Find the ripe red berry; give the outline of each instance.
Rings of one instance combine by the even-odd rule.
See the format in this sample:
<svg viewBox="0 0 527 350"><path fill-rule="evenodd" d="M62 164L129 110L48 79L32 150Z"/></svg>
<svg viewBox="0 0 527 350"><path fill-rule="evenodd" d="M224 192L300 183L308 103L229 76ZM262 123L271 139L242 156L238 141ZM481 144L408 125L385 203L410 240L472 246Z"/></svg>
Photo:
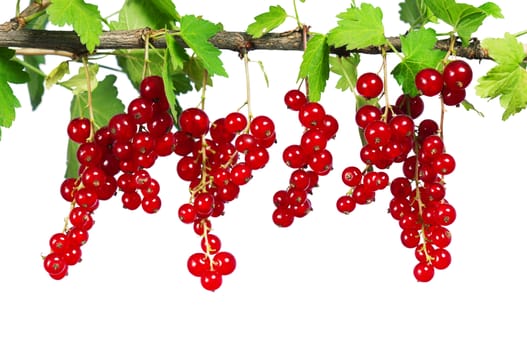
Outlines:
<svg viewBox="0 0 527 350"><path fill-rule="evenodd" d="M80 117L72 119L68 124L67 131L68 136L71 140L77 143L83 143L89 138L91 130L91 123L89 119Z"/></svg>
<svg viewBox="0 0 527 350"><path fill-rule="evenodd" d="M431 68L425 68L417 73L415 79L415 83L417 88L423 95L428 96L434 96L438 95L441 91L443 87L443 77L441 73L435 69Z"/></svg>
<svg viewBox="0 0 527 350"><path fill-rule="evenodd" d="M303 92L299 90L295 89L291 90L290 90L285 94L284 99L285 103L288 108L293 110L295 111L299 111L302 106L308 102L307 98Z"/></svg>
<svg viewBox="0 0 527 350"><path fill-rule="evenodd" d="M443 78L445 86L447 86L449 90L453 90L464 89L469 85L472 80L473 75L472 70L469 64L464 61L460 60L455 60L448 63L445 67L443 71Z"/></svg>
<svg viewBox="0 0 527 350"><path fill-rule="evenodd" d="M374 98L379 96L382 92L384 87L383 82L381 78L378 74L371 72L367 72L358 77L356 85L357 92L362 96L368 99Z"/></svg>

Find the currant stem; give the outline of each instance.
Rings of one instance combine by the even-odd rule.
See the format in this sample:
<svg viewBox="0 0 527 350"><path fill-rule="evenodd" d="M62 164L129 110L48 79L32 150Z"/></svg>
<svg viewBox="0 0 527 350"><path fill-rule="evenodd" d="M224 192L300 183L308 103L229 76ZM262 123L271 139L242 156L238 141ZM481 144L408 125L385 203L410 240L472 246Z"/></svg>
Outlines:
<svg viewBox="0 0 527 350"><path fill-rule="evenodd" d="M243 55L245 73L246 91L246 99L247 111L248 123L247 128L249 128L251 122L253 117L251 99L250 77L249 70L249 60L248 55L246 50L244 50Z"/></svg>
<svg viewBox="0 0 527 350"><path fill-rule="evenodd" d="M387 65L388 67L387 59L387 55L386 51L384 47L382 47L382 61L383 77L384 91L385 105L386 107L385 112L382 117L385 122L387 122L387 118L390 107L390 104L388 92L388 76Z"/></svg>
<svg viewBox="0 0 527 350"><path fill-rule="evenodd" d="M144 34L143 37L145 43L144 50L144 61L142 75L142 79L144 79L146 77L149 64L149 49L150 33L148 32Z"/></svg>
<svg viewBox="0 0 527 350"><path fill-rule="evenodd" d="M92 95L91 76L90 76L88 60L86 56L84 56L82 60L83 60L83 64L86 78L87 98L88 107L90 122L92 126L92 128L90 128L90 135L88 139L88 140L92 141L94 139L95 129L94 131L95 121L93 106Z"/></svg>
<svg viewBox="0 0 527 350"><path fill-rule="evenodd" d="M202 82L202 85L200 101L199 106L200 104L200 109L205 110L206 89L208 78L208 72L209 71L205 70L204 71Z"/></svg>

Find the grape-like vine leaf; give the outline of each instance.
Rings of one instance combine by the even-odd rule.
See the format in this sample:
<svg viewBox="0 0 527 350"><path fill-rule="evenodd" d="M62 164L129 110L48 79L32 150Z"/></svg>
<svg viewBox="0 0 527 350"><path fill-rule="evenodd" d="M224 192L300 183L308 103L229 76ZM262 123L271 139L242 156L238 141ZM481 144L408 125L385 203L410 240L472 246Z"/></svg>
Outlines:
<svg viewBox="0 0 527 350"><path fill-rule="evenodd" d="M437 19L426 5L423 0L406 0L398 5L401 7L399 12L401 21L409 24L412 29L416 29L421 28L428 23L438 23Z"/></svg>
<svg viewBox="0 0 527 350"><path fill-rule="evenodd" d="M227 73L224 68L223 63L219 57L221 53L221 51L208 41L209 39L219 32L223 27L207 20L191 15L186 15L181 17L180 28L180 33L181 37L203 63L204 66L210 76L217 75L228 77Z"/></svg>
<svg viewBox="0 0 527 350"><path fill-rule="evenodd" d="M501 106L505 109L501 119L505 120L527 107L527 72L525 68L524 60L526 56L523 46L512 34L505 33L504 38L491 38L482 40L482 46L488 50L489 55L493 58L497 65L488 71L487 74L478 79L478 83L475 88L477 95L483 98L493 99L499 97Z"/></svg>
<svg viewBox="0 0 527 350"><path fill-rule="evenodd" d="M330 56L330 68L332 72L340 76L340 77L336 84L336 88L344 91L349 89L353 91L356 84L358 75L357 70L358 65L360 62L360 55L355 53L347 57L342 57Z"/></svg>
<svg viewBox="0 0 527 350"><path fill-rule="evenodd" d="M303 58L300 68L298 79L305 78L308 80L309 86L309 101L320 101L321 94L324 90L329 76L329 47L327 43L327 36L320 34L314 34L307 43L307 47L303 54Z"/></svg>
<svg viewBox="0 0 527 350"><path fill-rule="evenodd" d="M415 85L415 75L421 70L428 67L437 68L438 64L444 57L444 53L434 48L436 41L436 32L432 29L421 29L410 32L401 38L402 53L404 54L404 59L394 67L391 73L401 86L404 93L415 96L419 93Z"/></svg>
<svg viewBox="0 0 527 350"><path fill-rule="evenodd" d="M52 24L60 26L71 25L79 37L81 41L91 53L95 48L100 42L99 38L103 31L102 24L102 18L96 5L86 3L82 0L53 0L51 4L47 7L47 13Z"/></svg>
<svg viewBox="0 0 527 350"><path fill-rule="evenodd" d="M99 83L92 93L92 102L95 126L99 128L104 125L107 125L110 118L114 115L124 112L125 106L118 97L118 91L115 86L116 76L112 75L108 75ZM70 107L71 118L82 117L89 117L88 100L88 95L86 91L73 96ZM66 177L77 177L78 173L78 162L76 156L76 152L78 148L78 144L74 143L70 140L68 144L67 159Z"/></svg>
<svg viewBox="0 0 527 350"><path fill-rule="evenodd" d="M452 26L454 31L459 35L464 45L468 45L472 35L481 26L483 22L488 16L492 16L496 18L503 18L500 7L490 1L478 7L462 3L458 3L454 0L424 0L427 6L439 19Z"/></svg>
<svg viewBox="0 0 527 350"><path fill-rule="evenodd" d="M83 66L79 68L78 74L74 75L69 79L61 83L61 85L70 89L73 93L73 94L77 95L88 90L88 85L85 68ZM90 64L88 67L88 74L90 78L90 86L92 91L97 87L98 83L96 76L99 68L98 64Z"/></svg>
<svg viewBox="0 0 527 350"><path fill-rule="evenodd" d="M277 5L275 6L270 6L268 12L263 13L254 17L255 21L248 26L246 32L255 38L259 38L268 33L282 24L287 18L287 13L281 6Z"/></svg>
<svg viewBox="0 0 527 350"><path fill-rule="evenodd" d="M5 48L0 48L0 127L10 127L15 118L15 109L20 107L20 103L10 86L9 83L16 83L18 84L27 82L29 78L22 65L13 60L16 51Z"/></svg>
<svg viewBox="0 0 527 350"><path fill-rule="evenodd" d="M161 28L173 29L175 23L180 17L172 1L170 0L126 0L123 5L119 13L118 21L110 23L110 27L115 30L125 30L142 28L147 27L153 29L163 29Z"/></svg>
<svg viewBox="0 0 527 350"><path fill-rule="evenodd" d="M360 7L349 7L346 12L341 13L336 16L340 19L337 26L329 31L327 39L328 44L337 47L345 47L349 50L371 46L379 46L386 42L382 20L383 16L382 10L367 3L362 3Z"/></svg>

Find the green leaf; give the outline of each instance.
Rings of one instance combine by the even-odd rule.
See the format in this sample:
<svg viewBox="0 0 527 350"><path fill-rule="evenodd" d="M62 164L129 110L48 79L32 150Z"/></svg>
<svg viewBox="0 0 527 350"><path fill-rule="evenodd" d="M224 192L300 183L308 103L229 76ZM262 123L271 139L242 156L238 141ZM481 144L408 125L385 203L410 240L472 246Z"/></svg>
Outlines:
<svg viewBox="0 0 527 350"><path fill-rule="evenodd" d="M31 104L33 112L40 104L45 90L44 87L44 83L45 77L30 70L27 71L29 79L27 85ZM24 61L28 64L36 68L39 68L41 64L45 64L45 60L44 56L25 56Z"/></svg>
<svg viewBox="0 0 527 350"><path fill-rule="evenodd" d="M115 86L116 76L112 75L107 75L97 86L92 93L92 102L95 125L97 129L104 125L107 125L110 118L114 115L125 112L125 106L118 97L118 91ZM88 100L88 95L86 91L73 96L70 107L71 118L75 118L80 116L89 117ZM67 160L66 177L76 177L78 173L78 162L76 156L76 151L79 145L70 141L68 143Z"/></svg>
<svg viewBox="0 0 527 350"><path fill-rule="evenodd" d="M488 16L492 16L496 18L503 18L500 8L495 3L487 2L479 7L475 7L471 5L462 3L458 3L454 0L424 0L429 9L440 19L452 26L454 31L458 34L465 46L469 44L472 34L477 31L477 30Z"/></svg>
<svg viewBox="0 0 527 350"><path fill-rule="evenodd" d="M191 15L186 15L181 18L181 24L180 33L181 37L185 42L194 52L203 63L204 66L210 76L217 75L228 77L227 73L220 58L221 51L209 42L209 39L219 32L221 30L221 26L213 23L201 18Z"/></svg>
<svg viewBox="0 0 527 350"><path fill-rule="evenodd" d="M411 29L417 29L422 27L426 24L430 22L437 23L437 19L430 10L425 4L423 0L406 0L398 5L401 7L399 12L401 21L408 23L411 27Z"/></svg>
<svg viewBox="0 0 527 350"><path fill-rule="evenodd" d="M488 71L486 75L478 79L478 83L475 89L477 95L483 98L493 99L499 97L501 105L505 110L501 118L504 120L526 108L527 104L527 77L527 73L523 65L523 61L526 56L522 45L515 36L505 32L504 38L496 39L485 39L482 43L482 47L487 49L489 54L495 61L497 65Z"/></svg>
<svg viewBox="0 0 527 350"><path fill-rule="evenodd" d="M306 49L303 54L303 58L301 64L298 79L307 78L309 85L309 101L319 101L324 90L329 76L329 47L327 43L327 36L320 34L315 34L308 40Z"/></svg>
<svg viewBox="0 0 527 350"><path fill-rule="evenodd" d="M50 88L57 83L67 74L69 74L69 61L63 61L48 74L45 79L45 86L48 90Z"/></svg>
<svg viewBox="0 0 527 350"><path fill-rule="evenodd" d="M340 76L339 80L337 81L336 88L337 88L343 91L350 89L352 91L354 91L358 75L357 71L357 67L360 61L360 55L355 53L347 57L337 57L331 56L329 60L330 64L330 71Z"/></svg>
<svg viewBox="0 0 527 350"><path fill-rule="evenodd" d="M330 30L328 34L328 44L337 47L345 47L350 50L372 46L376 46L383 45L386 41L382 19L383 15L382 10L367 3L362 3L360 8L356 7L350 7L347 11L337 15L339 19L338 26Z"/></svg>
<svg viewBox="0 0 527 350"><path fill-rule="evenodd" d="M87 47L88 51L93 52L95 48L100 42L99 37L102 33L102 18L96 5L88 4L82 0L53 0L51 4L47 7L47 13L52 24L60 26L71 25L79 37L81 42Z"/></svg>
<svg viewBox="0 0 527 350"><path fill-rule="evenodd" d="M0 127L10 127L15 118L16 114L15 109L21 106L19 101L13 92L9 84L10 83L23 83L27 82L29 78L28 74L24 71L24 67L19 63L12 60L16 51L5 48L0 48Z"/></svg>
<svg viewBox="0 0 527 350"><path fill-rule="evenodd" d="M402 52L405 58L398 64L394 68L391 73L402 87L404 93L415 96L419 93L415 85L415 75L421 70L429 67L436 68L444 56L443 52L434 48L436 41L436 32L432 29L421 29L411 32L406 35L401 37Z"/></svg>
<svg viewBox="0 0 527 350"><path fill-rule="evenodd" d="M282 24L287 18L287 14L281 6L277 5L278 6L270 6L268 12L263 13L254 17L255 21L248 26L246 32L255 38L259 38L268 33Z"/></svg>
<svg viewBox="0 0 527 350"><path fill-rule="evenodd" d="M88 83L86 77L86 71L83 65L79 70L78 74L72 77L68 80L61 83L61 85L71 89L74 95L84 92L88 90ZM88 67L88 73L90 77L90 85L92 92L96 88L98 83L97 80L96 75L98 71L99 67L97 64L90 64Z"/></svg>
<svg viewBox="0 0 527 350"><path fill-rule="evenodd" d="M116 51L118 64L127 75L130 81L135 88L138 89L143 78L144 56L144 50L136 49L138 50L121 50L117 52ZM163 60L164 50L150 49L149 52L149 68L148 75L157 75L161 77Z"/></svg>
<svg viewBox="0 0 527 350"><path fill-rule="evenodd" d="M112 22L110 26L113 30L127 30L148 27L152 29L161 29L165 28L172 29L174 28L174 22L178 20L180 16L177 12L173 2L170 0L126 0L119 12L118 22Z"/></svg>

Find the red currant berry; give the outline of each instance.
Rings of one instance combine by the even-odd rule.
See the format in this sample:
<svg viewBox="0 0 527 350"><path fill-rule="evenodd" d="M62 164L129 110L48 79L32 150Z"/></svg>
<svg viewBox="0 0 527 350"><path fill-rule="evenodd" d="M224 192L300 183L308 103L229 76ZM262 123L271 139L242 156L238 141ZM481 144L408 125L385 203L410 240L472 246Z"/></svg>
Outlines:
<svg viewBox="0 0 527 350"><path fill-rule="evenodd" d="M454 90L465 89L469 85L472 80L473 75L472 70L470 66L467 62L460 60L455 60L448 63L445 67L443 71L443 78L445 86L447 86L449 90Z"/></svg>
<svg viewBox="0 0 527 350"><path fill-rule="evenodd" d="M383 82L381 78L378 74L371 72L367 72L358 77L356 85L357 92L362 96L368 99L375 98L381 94L383 90Z"/></svg>
<svg viewBox="0 0 527 350"><path fill-rule="evenodd" d="M308 102L307 98L303 92L299 90L295 89L287 92L284 97L284 100L287 107L295 111L299 111L302 106Z"/></svg>
<svg viewBox="0 0 527 350"><path fill-rule="evenodd" d="M417 73L415 79L415 83L417 88L423 95L428 96L435 96L439 94L443 88L443 76L440 72L435 69L431 68L425 68Z"/></svg>

